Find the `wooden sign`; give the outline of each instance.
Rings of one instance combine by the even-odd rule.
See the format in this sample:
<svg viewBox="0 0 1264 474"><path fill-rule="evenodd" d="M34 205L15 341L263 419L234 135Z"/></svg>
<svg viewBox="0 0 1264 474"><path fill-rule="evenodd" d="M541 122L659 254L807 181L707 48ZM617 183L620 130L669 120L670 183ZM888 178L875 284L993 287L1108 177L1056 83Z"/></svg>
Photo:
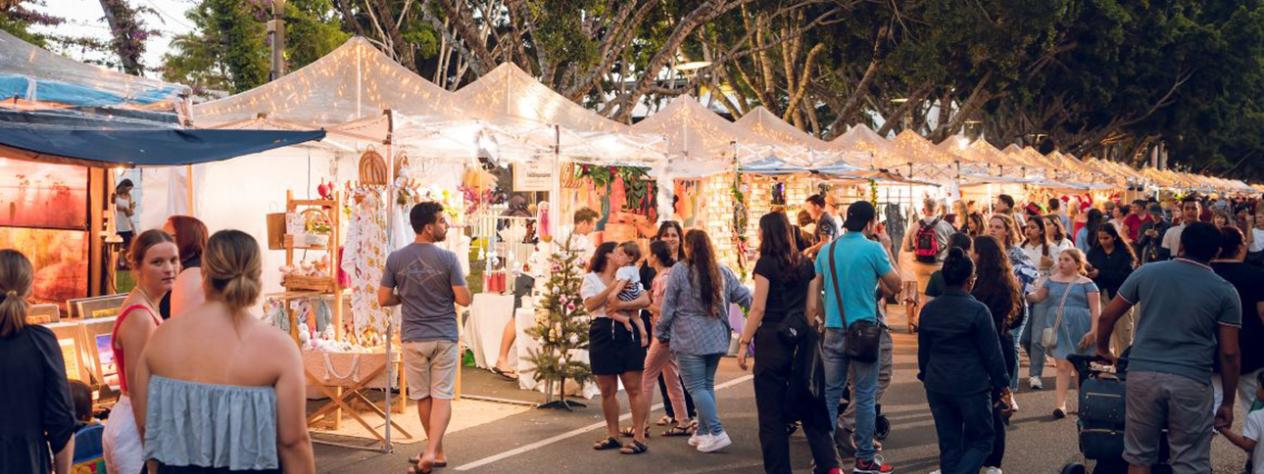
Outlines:
<svg viewBox="0 0 1264 474"><path fill-rule="evenodd" d="M513 166L513 192L547 192L551 190L553 177L553 170L547 166L531 166L515 163Z"/></svg>

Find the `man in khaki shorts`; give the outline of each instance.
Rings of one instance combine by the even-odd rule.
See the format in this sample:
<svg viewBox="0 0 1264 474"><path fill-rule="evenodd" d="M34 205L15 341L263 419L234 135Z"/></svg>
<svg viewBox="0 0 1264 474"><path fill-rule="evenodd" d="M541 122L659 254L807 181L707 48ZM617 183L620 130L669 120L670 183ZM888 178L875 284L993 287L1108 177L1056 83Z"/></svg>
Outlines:
<svg viewBox="0 0 1264 474"><path fill-rule="evenodd" d="M442 440L451 416L451 401L454 396L454 383L459 364L457 317L455 305L469 306L472 299L461 267L455 254L434 244L445 240L448 225L442 205L434 202L422 202L411 208L409 219L416 236L414 243L395 251L388 257L379 291L379 303L383 306L402 305L401 339L403 344L403 359L410 397L417 401L419 418L427 434L427 443L424 453L413 459L417 472L430 472L432 468L446 466L447 461L442 449Z"/></svg>

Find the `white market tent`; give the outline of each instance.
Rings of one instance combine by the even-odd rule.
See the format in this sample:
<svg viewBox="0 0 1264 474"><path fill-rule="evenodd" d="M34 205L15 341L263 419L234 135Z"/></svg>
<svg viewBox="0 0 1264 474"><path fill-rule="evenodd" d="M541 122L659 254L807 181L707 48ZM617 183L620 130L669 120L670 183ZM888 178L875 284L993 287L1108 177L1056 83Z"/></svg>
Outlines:
<svg viewBox="0 0 1264 474"><path fill-rule="evenodd" d="M893 146L889 141L882 137L865 125L861 124L852 127L829 143L834 146L843 150L856 151L867 153L872 157L865 165L871 168L878 168L895 169L914 161L907 153Z"/></svg>
<svg viewBox="0 0 1264 474"><path fill-rule="evenodd" d="M840 160L858 167L867 162L868 154L857 151L846 151L832 145L786 122L761 105L746 113L734 123L739 129L765 142L777 144L796 156L784 157L787 162L800 165L809 165Z"/></svg>
<svg viewBox="0 0 1264 474"><path fill-rule="evenodd" d="M674 99L665 107L631 127L633 131L663 136L666 140L668 161L666 176L670 178L699 178L730 171L734 166L734 155L740 156L742 162L749 162L767 158L770 154L787 155L791 154L783 151L776 153L778 147L751 136L736 125L708 109L692 97L683 95Z"/></svg>

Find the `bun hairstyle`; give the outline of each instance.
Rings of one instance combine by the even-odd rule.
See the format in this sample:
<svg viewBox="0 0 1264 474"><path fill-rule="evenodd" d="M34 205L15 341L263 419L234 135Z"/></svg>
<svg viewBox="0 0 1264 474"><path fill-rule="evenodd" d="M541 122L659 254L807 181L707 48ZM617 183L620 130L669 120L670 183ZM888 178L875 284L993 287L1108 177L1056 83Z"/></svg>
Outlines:
<svg viewBox="0 0 1264 474"><path fill-rule="evenodd" d="M942 275L947 286L954 287L961 287L965 285L974 274L974 263L962 248L950 248L942 268Z"/></svg>
<svg viewBox="0 0 1264 474"><path fill-rule="evenodd" d="M0 338L12 335L23 329L26 325L26 317L28 310L27 298L33 285L33 267L29 260L21 253L15 250L6 249L0 251Z"/></svg>
<svg viewBox="0 0 1264 474"><path fill-rule="evenodd" d="M171 235L160 229L151 229L143 232L132 241L128 254L128 258L131 259L130 263L133 270L141 268L147 252L151 247L164 243L171 243L175 244L175 240Z"/></svg>
<svg viewBox="0 0 1264 474"><path fill-rule="evenodd" d="M248 234L237 230L222 230L209 237L202 262L202 270L205 281L208 300L214 295L235 310L253 306L261 294L261 259L260 250L256 240Z"/></svg>

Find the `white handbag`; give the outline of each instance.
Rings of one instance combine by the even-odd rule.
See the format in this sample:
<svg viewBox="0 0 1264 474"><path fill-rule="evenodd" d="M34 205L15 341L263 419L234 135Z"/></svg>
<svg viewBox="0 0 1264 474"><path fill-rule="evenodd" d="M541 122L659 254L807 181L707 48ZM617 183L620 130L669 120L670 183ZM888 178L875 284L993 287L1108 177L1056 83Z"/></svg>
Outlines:
<svg viewBox="0 0 1264 474"><path fill-rule="evenodd" d="M1053 325L1042 330L1040 344L1046 351L1055 349L1057 346L1057 329L1060 325L1064 312L1064 308L1066 300L1074 283L1067 283L1067 287L1062 296L1057 311L1057 316Z"/></svg>

